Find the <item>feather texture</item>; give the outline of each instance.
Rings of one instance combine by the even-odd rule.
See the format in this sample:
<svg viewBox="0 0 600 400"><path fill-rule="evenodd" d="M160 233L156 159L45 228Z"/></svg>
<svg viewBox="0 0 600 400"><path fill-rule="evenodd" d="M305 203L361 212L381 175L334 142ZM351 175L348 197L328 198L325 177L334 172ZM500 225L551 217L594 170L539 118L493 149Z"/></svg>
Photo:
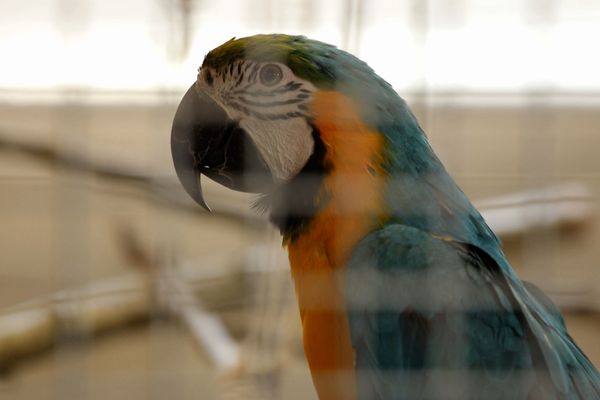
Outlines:
<svg viewBox="0 0 600 400"><path fill-rule="evenodd" d="M600 376L566 333L563 325L557 322L555 308L535 309L552 321L549 325L533 316L530 302L534 299L524 286L507 279L504 273L494 260L477 247L451 240L443 240L419 229L405 225L391 224L368 235L358 246L347 267L345 292L353 346L355 350L359 399L600 399Z"/></svg>

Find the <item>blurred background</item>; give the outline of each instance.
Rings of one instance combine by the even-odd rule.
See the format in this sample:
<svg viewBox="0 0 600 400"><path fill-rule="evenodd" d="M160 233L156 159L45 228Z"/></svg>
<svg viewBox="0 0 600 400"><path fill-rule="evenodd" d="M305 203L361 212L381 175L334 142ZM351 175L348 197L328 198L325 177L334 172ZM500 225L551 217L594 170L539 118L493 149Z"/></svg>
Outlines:
<svg viewBox="0 0 600 400"><path fill-rule="evenodd" d="M248 209L254 197L232 192L207 182L205 196L215 212L208 214L192 203L176 180L170 157L170 127L178 101L194 79L206 52L233 37L274 32L300 34L338 45L366 61L409 102L445 165L503 240L507 254L519 275L543 288L565 312L571 334L596 365L600 365L600 272L600 230L596 216L600 186L600 56L596 48L600 33L600 3L595 0L291 0L217 1L195 0L0 0L0 343L0 399L316 399L302 352L298 311L279 234L261 217Z"/></svg>

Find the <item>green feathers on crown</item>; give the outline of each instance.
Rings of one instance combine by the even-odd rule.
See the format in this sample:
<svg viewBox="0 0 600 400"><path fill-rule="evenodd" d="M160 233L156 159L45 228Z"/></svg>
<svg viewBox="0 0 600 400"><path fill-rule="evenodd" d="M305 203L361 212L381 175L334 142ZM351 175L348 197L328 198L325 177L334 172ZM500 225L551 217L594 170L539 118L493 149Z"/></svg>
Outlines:
<svg viewBox="0 0 600 400"><path fill-rule="evenodd" d="M336 78L334 69L329 69L326 60L332 61L335 54L342 51L331 45L309 39L303 36L294 36L282 34L265 34L237 39L233 38L222 45L209 52L206 56L203 65L217 69L222 68L239 59L244 59L262 62L280 62L285 64L298 76L311 82L317 86L325 87L332 86Z"/></svg>

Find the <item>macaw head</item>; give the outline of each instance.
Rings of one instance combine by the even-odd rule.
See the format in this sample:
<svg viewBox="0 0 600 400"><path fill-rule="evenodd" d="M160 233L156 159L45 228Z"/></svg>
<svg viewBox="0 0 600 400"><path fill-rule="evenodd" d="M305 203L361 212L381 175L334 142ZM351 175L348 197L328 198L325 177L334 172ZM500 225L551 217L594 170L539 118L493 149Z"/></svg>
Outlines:
<svg viewBox="0 0 600 400"><path fill-rule="evenodd" d="M370 67L355 57L333 46L303 37L276 34L262 35L230 40L207 54L194 83L183 97L174 119L171 142L173 158L177 174L187 192L202 206L207 207L202 195L200 180L202 174L232 189L265 194L274 201L287 206L286 218L291 217L289 207L301 208L295 212L310 213L306 208L317 207L312 200L318 193L319 182L330 167L326 154L337 151L334 145L322 136L324 123L331 130L343 120L357 117L372 129L385 125L402 101L389 85L377 76ZM351 99L352 111L346 101L324 101L320 93L340 93L339 99ZM337 120L317 124L318 117L327 113L338 114ZM271 194L284 192L280 188L286 188L284 196Z"/></svg>

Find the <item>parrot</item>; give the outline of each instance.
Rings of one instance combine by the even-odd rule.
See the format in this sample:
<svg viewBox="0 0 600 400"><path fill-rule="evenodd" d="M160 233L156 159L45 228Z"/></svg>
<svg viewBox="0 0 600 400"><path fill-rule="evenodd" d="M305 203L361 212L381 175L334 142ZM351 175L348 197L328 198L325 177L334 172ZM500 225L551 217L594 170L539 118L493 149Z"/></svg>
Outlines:
<svg viewBox="0 0 600 400"><path fill-rule="evenodd" d="M174 117L171 135L171 151L176 174L185 190L200 205L210 211L202 192L201 175L233 190L257 194L256 205L280 231L288 256L300 315L304 353L319 400L484 399L600 399L600 374L570 336L558 307L538 287L519 279L505 255L498 238L446 170L405 100L365 62L336 46L302 36L279 34L261 34L229 40L206 54L194 82L182 98Z"/></svg>

